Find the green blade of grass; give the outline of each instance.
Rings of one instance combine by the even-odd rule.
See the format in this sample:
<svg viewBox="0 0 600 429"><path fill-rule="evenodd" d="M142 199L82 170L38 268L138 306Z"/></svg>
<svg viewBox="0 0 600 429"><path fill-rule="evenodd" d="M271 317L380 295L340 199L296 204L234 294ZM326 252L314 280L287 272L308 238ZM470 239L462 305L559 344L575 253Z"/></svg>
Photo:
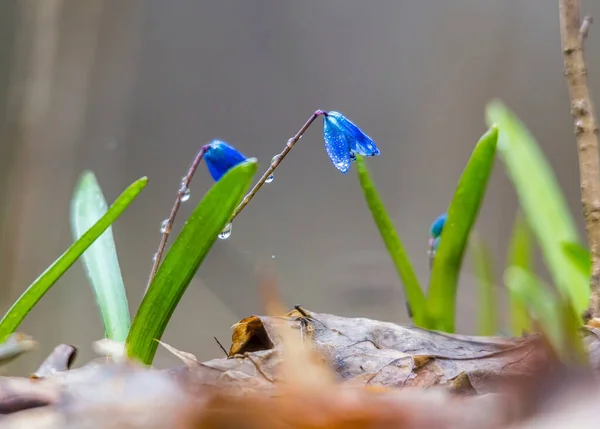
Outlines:
<svg viewBox="0 0 600 429"><path fill-rule="evenodd" d="M553 346L559 351L562 343L561 324L557 314L557 299L543 282L530 272L520 267L514 266L508 268L505 272L504 277L505 283L514 299L520 301L521 305L528 309L528 311L548 338Z"/></svg>
<svg viewBox="0 0 600 429"><path fill-rule="evenodd" d="M533 246L531 232L525 220L519 211L516 218L511 236L509 248L509 252L507 258L509 267L513 266L518 267L528 272L533 272L532 268L533 258ZM522 304L522 300L512 294L511 289L507 287L509 302L509 307L510 329L512 335L519 336L530 330L530 322L527 308Z"/></svg>
<svg viewBox="0 0 600 429"><path fill-rule="evenodd" d="M126 343L128 356L148 365L152 363L158 344L175 309L190 282L219 234L227 224L235 208L241 201L257 169L256 159L249 159L228 171L207 193L192 213L172 245L142 301L133 321Z"/></svg>
<svg viewBox="0 0 600 429"><path fill-rule="evenodd" d="M47 269L34 281L8 311L0 322L0 341L5 339L16 330L25 317L50 288L76 261L89 247L125 210L139 194L147 184L147 178L143 177L132 184L121 194L102 217L84 234L77 240Z"/></svg>
<svg viewBox="0 0 600 429"><path fill-rule="evenodd" d="M556 297L542 281L531 273L519 267L509 267L505 274L505 281L515 299L519 299L537 321L540 329L547 337L549 341L563 362L574 362L580 364L586 362L585 352L579 331L582 326L582 322L568 298L564 296Z"/></svg>
<svg viewBox="0 0 600 429"><path fill-rule="evenodd" d="M513 113L500 102L492 102L487 106L486 115L488 123L496 123L500 132L498 150L507 172L517 192L522 210L528 223L540 245L544 259L559 292L570 299L576 311L581 314L587 307L589 295L589 278L573 265L563 250L563 242L579 242L576 227L567 207L564 196L549 164L532 135Z"/></svg>
<svg viewBox="0 0 600 429"><path fill-rule="evenodd" d="M497 302L493 269L493 261L490 249L478 234L473 234L471 240L470 244L474 267L478 285L478 321L477 325L478 331L478 335L487 336L491 336L497 334L497 317L496 306Z"/></svg>
<svg viewBox="0 0 600 429"><path fill-rule="evenodd" d="M459 276L464 254L470 232L475 222L486 191L489 179L494 163L498 133L496 127L491 127L479 140L458 182L457 187L447 213L447 219L440 238L440 243L436 253L432 268L427 302L429 315L434 319L436 329L448 332L453 332L456 307L456 299Z"/></svg>
<svg viewBox="0 0 600 429"><path fill-rule="evenodd" d="M583 273L589 277L591 274L591 258L589 250L583 246L578 243L572 242L563 243L563 249L565 253L571 262Z"/></svg>
<svg viewBox="0 0 600 429"><path fill-rule="evenodd" d="M425 328L429 328L426 316L426 302L425 297L411 263L398 235L389 216L370 177L369 173L362 156L357 154L356 165L359 181L369 209L395 267L402 282L405 294L408 304L413 316L414 323L418 326Z"/></svg>
<svg viewBox="0 0 600 429"><path fill-rule="evenodd" d="M112 231L110 225L106 230L82 255L82 260L87 277L92 287L96 301L99 307L104 325L106 338L121 342L125 341L130 325L130 317L127 298L118 259ZM71 227L74 239L78 239L96 222L107 212L108 208L105 198L94 174L90 171L86 171L82 175L76 187L71 203Z"/></svg>

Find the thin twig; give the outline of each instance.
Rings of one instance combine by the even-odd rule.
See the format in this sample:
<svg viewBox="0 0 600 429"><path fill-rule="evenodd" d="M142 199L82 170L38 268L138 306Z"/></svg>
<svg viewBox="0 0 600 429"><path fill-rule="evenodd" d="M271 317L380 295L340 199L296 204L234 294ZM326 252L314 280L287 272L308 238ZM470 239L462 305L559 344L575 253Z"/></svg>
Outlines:
<svg viewBox="0 0 600 429"><path fill-rule="evenodd" d="M600 158L598 152L598 127L595 116L594 108L590 95L587 82L587 69L583 54L583 41L588 34L591 18L586 18L581 25L580 16L579 0L559 0L561 40L565 67L564 73L567 79L571 105L571 113L575 126L574 130L578 147L580 171L581 198L592 262L592 272L590 280L591 294L589 306L589 311L593 317L600 316Z"/></svg>
<svg viewBox="0 0 600 429"><path fill-rule="evenodd" d="M172 229L177 212L186 195L189 195L189 185L209 145L204 145L197 154L187 173L182 179L175 202L172 208L168 218L161 227L162 237L157 251L153 259L153 265L146 288L147 291L155 277L161 262L163 254L165 250L168 239Z"/></svg>
<svg viewBox="0 0 600 429"><path fill-rule="evenodd" d="M257 183L248 193L232 214L230 222L239 214L252 199L263 185L273 173L277 167L310 126L319 116L328 114L323 110L316 110L295 135L290 139L288 141L285 147L281 153L273 157L273 159L269 167Z"/></svg>
<svg viewBox="0 0 600 429"><path fill-rule="evenodd" d="M218 345L224 353L226 357L229 357L229 353L227 351L221 343L217 338L216 336L213 336L214 339Z"/></svg>

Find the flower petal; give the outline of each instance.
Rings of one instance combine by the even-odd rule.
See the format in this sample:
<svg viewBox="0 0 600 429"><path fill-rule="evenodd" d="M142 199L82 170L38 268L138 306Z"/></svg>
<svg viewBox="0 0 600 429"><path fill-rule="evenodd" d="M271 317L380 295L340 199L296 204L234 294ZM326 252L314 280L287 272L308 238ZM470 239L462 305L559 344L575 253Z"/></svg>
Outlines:
<svg viewBox="0 0 600 429"><path fill-rule="evenodd" d="M325 148L328 155L331 161L336 168L344 174L350 170L351 162L350 149L345 130L345 128L341 126L335 116L325 115L323 119Z"/></svg>
<svg viewBox="0 0 600 429"><path fill-rule="evenodd" d="M208 148L204 155L204 159L210 174L216 182L224 175L229 170L238 164L246 160L246 157L234 148L222 140L213 140L208 144Z"/></svg>
<svg viewBox="0 0 600 429"><path fill-rule="evenodd" d="M333 116L341 127L345 128L350 149L363 156L376 156L381 154L374 141L352 122L339 112L335 111L328 112L328 116Z"/></svg>

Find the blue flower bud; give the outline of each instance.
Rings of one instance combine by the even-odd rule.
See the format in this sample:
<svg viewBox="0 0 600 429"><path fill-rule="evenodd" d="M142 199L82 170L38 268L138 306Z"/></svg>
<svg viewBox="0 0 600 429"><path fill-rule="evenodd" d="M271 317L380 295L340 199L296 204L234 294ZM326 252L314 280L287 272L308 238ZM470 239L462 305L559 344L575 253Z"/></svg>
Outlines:
<svg viewBox="0 0 600 429"><path fill-rule="evenodd" d="M351 160L355 158L356 154L364 156L376 156L380 154L379 150L376 146L374 141L349 120L339 112L331 111L325 114L323 119L325 148L328 155L331 161L336 168L343 173L347 173L351 165Z"/></svg>
<svg viewBox="0 0 600 429"><path fill-rule="evenodd" d="M215 181L220 180L223 175L229 170L240 163L245 161L247 158L234 148L225 142L220 140L212 140L205 148L204 160L211 175Z"/></svg>
<svg viewBox="0 0 600 429"><path fill-rule="evenodd" d="M430 227L430 236L434 238L438 238L441 234L447 218L447 213L442 213L444 214L439 215L433 222Z"/></svg>

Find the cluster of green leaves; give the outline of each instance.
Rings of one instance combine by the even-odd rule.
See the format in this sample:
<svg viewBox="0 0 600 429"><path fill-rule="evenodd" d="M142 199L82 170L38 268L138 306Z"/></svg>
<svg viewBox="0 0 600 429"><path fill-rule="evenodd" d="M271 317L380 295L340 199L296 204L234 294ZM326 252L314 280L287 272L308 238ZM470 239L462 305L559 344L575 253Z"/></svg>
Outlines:
<svg viewBox="0 0 600 429"><path fill-rule="evenodd" d="M496 292L492 257L482 237L469 237L476 221L496 155L500 158L518 196L521 212L515 222L508 257L508 265L504 272L504 280L509 299L511 333L518 336L532 328L532 323L543 329L558 347L566 341L560 314L581 314L586 308L589 296L588 282L590 269L589 252L580 244L575 225L552 169L532 135L516 116L500 102L494 101L487 106L486 117L489 129L476 145L455 190L430 276L428 294L424 293L401 241L377 193L362 159L357 161L359 178L370 210L401 279L415 324L427 328L453 332L458 281L465 250L470 244L478 283L479 309L479 334L492 335L498 332L496 312ZM534 237L538 243L556 289L556 294L537 277L532 265Z"/></svg>
<svg viewBox="0 0 600 429"><path fill-rule="evenodd" d="M405 293L416 325L426 328L453 332L458 282L464 254L468 243L468 238L475 222L484 197L487 185L494 163L498 137L498 129L493 125L479 140L460 178L452 200L448 209L448 215L433 265L427 296L421 287L418 278L370 177L363 159L359 156L356 163L360 183L371 213L403 283Z"/></svg>
<svg viewBox="0 0 600 429"><path fill-rule="evenodd" d="M249 159L230 170L219 181L214 184L197 206L174 241L151 284L131 324L127 298L115 247L111 226L147 185L147 178L141 178L129 186L109 208L94 174L86 171L79 181L72 200L71 211L71 226L75 240L74 244L31 284L0 321L0 342L7 340L15 331L34 306L80 256L100 310L105 329L106 338L125 343L128 355L146 364L152 363L158 343L175 308L195 273L247 190L257 169L256 159Z"/></svg>

